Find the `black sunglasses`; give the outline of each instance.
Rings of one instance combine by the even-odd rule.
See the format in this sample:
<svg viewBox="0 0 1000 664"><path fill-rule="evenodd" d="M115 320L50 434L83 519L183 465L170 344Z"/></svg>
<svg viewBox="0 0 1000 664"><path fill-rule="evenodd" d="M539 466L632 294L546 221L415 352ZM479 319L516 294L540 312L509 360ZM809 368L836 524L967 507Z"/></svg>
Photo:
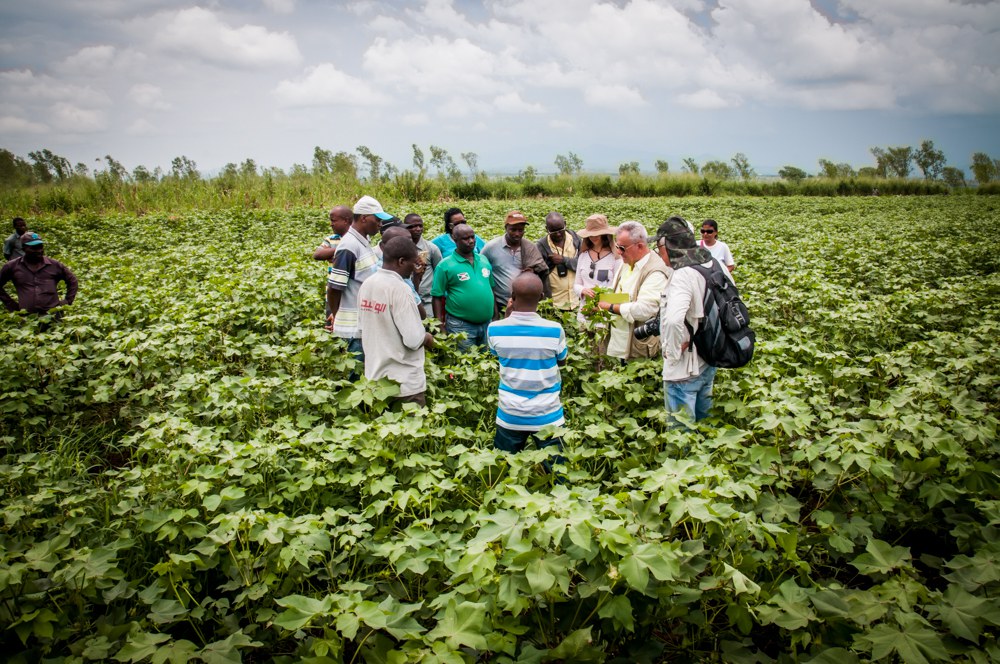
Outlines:
<svg viewBox="0 0 1000 664"><path fill-rule="evenodd" d="M699 231L703 234L712 234L716 232L714 229L708 228L704 228Z"/></svg>

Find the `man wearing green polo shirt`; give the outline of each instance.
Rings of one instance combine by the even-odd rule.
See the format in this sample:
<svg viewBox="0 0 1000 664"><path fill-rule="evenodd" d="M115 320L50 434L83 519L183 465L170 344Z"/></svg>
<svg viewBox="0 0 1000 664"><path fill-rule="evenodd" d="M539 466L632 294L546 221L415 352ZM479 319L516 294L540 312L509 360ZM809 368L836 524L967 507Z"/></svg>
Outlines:
<svg viewBox="0 0 1000 664"><path fill-rule="evenodd" d="M455 252L443 260L435 270L431 293L434 314L442 323L447 334L465 333L466 339L459 342L459 349L465 351L477 346L485 347L487 340L487 329L495 313L493 290L493 271L490 262L483 255L475 253L476 239L474 230L468 224L458 224L452 230L452 238L457 246Z"/></svg>

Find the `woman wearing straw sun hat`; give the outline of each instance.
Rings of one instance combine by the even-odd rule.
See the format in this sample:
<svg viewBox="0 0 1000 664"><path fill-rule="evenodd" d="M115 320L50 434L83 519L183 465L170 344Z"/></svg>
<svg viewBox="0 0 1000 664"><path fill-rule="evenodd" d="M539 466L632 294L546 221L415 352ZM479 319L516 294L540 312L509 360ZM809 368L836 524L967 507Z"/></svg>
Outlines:
<svg viewBox="0 0 1000 664"><path fill-rule="evenodd" d="M614 238L617 229L610 226L604 214L594 214L587 218L584 228L576 233L581 239L581 247L573 290L578 298L593 297L595 287L611 288L615 276L624 264L616 248Z"/></svg>

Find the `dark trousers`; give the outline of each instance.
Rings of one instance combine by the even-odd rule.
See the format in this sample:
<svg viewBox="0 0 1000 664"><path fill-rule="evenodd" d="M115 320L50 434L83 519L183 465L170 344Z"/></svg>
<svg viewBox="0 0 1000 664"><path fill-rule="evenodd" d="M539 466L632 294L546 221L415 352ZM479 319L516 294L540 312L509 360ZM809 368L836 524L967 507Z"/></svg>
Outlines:
<svg viewBox="0 0 1000 664"><path fill-rule="evenodd" d="M543 439L538 437L537 432L512 430L497 425L494 441L495 448L509 453L516 453L525 448L529 441L534 443L536 448L541 449L555 445L560 452L563 448L563 442L560 437L556 437ZM553 464L565 464L566 460L560 454L542 463L547 471L551 472Z"/></svg>

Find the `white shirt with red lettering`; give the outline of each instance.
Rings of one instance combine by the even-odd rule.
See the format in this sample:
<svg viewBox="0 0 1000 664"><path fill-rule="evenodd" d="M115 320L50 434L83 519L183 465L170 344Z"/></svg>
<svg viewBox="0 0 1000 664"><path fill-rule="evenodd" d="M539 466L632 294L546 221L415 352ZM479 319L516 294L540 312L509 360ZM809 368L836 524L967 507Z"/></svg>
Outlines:
<svg viewBox="0 0 1000 664"><path fill-rule="evenodd" d="M422 393L426 388L426 378L424 370L424 346L425 332L410 286L395 271L380 269L362 283L358 297L361 336L365 359L365 377L371 380L387 377L400 384L400 396L404 397Z"/></svg>

